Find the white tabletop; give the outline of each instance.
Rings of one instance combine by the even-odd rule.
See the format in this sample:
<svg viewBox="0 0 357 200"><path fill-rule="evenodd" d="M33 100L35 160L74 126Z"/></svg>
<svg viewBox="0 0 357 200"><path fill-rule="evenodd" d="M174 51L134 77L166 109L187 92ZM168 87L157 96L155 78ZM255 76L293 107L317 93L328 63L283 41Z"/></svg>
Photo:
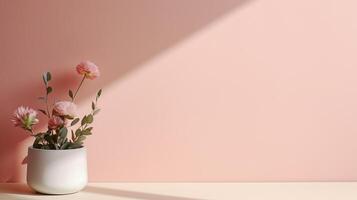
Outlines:
<svg viewBox="0 0 357 200"><path fill-rule="evenodd" d="M357 200L357 183L351 182L342 183L338 182L315 182L313 183L91 183L82 191L76 194L64 195L44 195L35 193L28 188L25 184L12 184L4 183L0 184L0 200L29 200L33 199L40 200L44 199L49 200L53 199L60 200L78 200L82 199L89 200L132 200L136 199L149 200L196 200L200 199L231 200L320 200Z"/></svg>

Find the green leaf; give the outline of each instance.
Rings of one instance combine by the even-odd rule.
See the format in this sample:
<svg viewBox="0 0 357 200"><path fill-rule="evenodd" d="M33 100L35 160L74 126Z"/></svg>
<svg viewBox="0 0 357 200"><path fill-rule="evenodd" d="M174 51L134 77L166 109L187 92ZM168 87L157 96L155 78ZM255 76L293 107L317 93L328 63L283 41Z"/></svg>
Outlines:
<svg viewBox="0 0 357 200"><path fill-rule="evenodd" d="M51 136L49 134L45 134L44 137L45 140L49 143L53 143Z"/></svg>
<svg viewBox="0 0 357 200"><path fill-rule="evenodd" d="M46 88L46 90L47 94L51 93L53 91L52 86L51 88L50 86Z"/></svg>
<svg viewBox="0 0 357 200"><path fill-rule="evenodd" d="M36 144L40 142L42 138L40 137L36 137L36 140L35 138L34 144Z"/></svg>
<svg viewBox="0 0 357 200"><path fill-rule="evenodd" d="M70 144L68 148L69 149L74 149L82 147L82 144L84 143L70 143Z"/></svg>
<svg viewBox="0 0 357 200"><path fill-rule="evenodd" d="M46 79L48 83L51 79L51 77L52 77L50 72L47 72L46 75Z"/></svg>
<svg viewBox="0 0 357 200"><path fill-rule="evenodd" d="M52 138L50 134L46 133L48 134L45 134L44 138L48 143L49 150L50 149L58 149L57 145L55 143Z"/></svg>
<svg viewBox="0 0 357 200"><path fill-rule="evenodd" d="M69 90L69 94L68 92L70 98L73 100L73 96L74 98L72 90Z"/></svg>
<svg viewBox="0 0 357 200"><path fill-rule="evenodd" d="M76 137L80 136L82 132L80 129L77 129L75 133Z"/></svg>
<svg viewBox="0 0 357 200"><path fill-rule="evenodd" d="M62 127L59 131L59 132L60 133L56 134L58 138L59 135L59 138L57 142L57 143L61 145L62 144L67 140L67 135L68 131L66 127Z"/></svg>
<svg viewBox="0 0 357 200"><path fill-rule="evenodd" d="M94 111L93 114L94 115L98 114L100 111L100 109L98 109Z"/></svg>
<svg viewBox="0 0 357 200"><path fill-rule="evenodd" d="M93 127L90 127L88 128L84 130L83 130L81 135L92 135L91 130L92 132Z"/></svg>
<svg viewBox="0 0 357 200"><path fill-rule="evenodd" d="M91 114L87 115L86 115L82 118L81 123L82 126L86 124L88 124L92 123L94 119L93 120L93 115Z"/></svg>
<svg viewBox="0 0 357 200"><path fill-rule="evenodd" d="M47 73L44 73L42 76L42 78L46 86L47 86L48 82L47 81Z"/></svg>
<svg viewBox="0 0 357 200"><path fill-rule="evenodd" d="M62 144L64 145L61 145L60 149L67 149L70 145L71 143L67 141Z"/></svg>
<svg viewBox="0 0 357 200"><path fill-rule="evenodd" d="M33 144L33 148L36 148L41 149L42 145L38 143L43 139L40 137L36 137L36 138Z"/></svg>
<svg viewBox="0 0 357 200"><path fill-rule="evenodd" d="M63 138L64 141L64 137L65 139L67 137L67 133L68 131L66 127L62 127L59 132L60 137Z"/></svg>
<svg viewBox="0 0 357 200"><path fill-rule="evenodd" d="M46 111L42 109L38 109L38 111L39 111L45 115L47 115L47 112Z"/></svg>
<svg viewBox="0 0 357 200"><path fill-rule="evenodd" d="M97 93L96 98L96 102L98 100L101 95L102 91L102 89L100 89Z"/></svg>
<svg viewBox="0 0 357 200"><path fill-rule="evenodd" d="M75 138L75 135L72 129L71 131L71 138L73 142Z"/></svg>
<svg viewBox="0 0 357 200"><path fill-rule="evenodd" d="M75 118L71 123L71 126L73 126L79 122L81 120L79 118Z"/></svg>
<svg viewBox="0 0 357 200"><path fill-rule="evenodd" d="M95 108L95 104L96 103L92 102L92 109L94 112Z"/></svg>
<svg viewBox="0 0 357 200"><path fill-rule="evenodd" d="M82 118L81 123L82 126L87 123L87 116L86 115Z"/></svg>
<svg viewBox="0 0 357 200"><path fill-rule="evenodd" d="M86 136L82 135L81 136L80 135L76 141L76 143L80 143L86 139Z"/></svg>
<svg viewBox="0 0 357 200"><path fill-rule="evenodd" d="M58 134L54 134L53 136L52 134L52 139L54 143L57 143L59 139L62 139L58 137L60 136Z"/></svg>
<svg viewBox="0 0 357 200"><path fill-rule="evenodd" d="M86 132L88 131L82 133L84 134L81 135L92 135L92 132L88 132L90 131Z"/></svg>
<svg viewBox="0 0 357 200"><path fill-rule="evenodd" d="M89 114L87 117L87 122L88 124L92 123L94 119L92 114Z"/></svg>
<svg viewBox="0 0 357 200"><path fill-rule="evenodd" d="M40 149L42 149L42 146L44 145L37 143L35 144L33 144L33 148Z"/></svg>

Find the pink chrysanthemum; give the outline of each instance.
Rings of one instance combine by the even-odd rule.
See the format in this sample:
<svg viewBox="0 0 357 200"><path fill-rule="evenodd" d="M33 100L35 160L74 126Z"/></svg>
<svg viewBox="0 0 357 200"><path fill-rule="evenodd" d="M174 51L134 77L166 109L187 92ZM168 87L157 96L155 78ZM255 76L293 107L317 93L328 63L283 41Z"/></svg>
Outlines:
<svg viewBox="0 0 357 200"><path fill-rule="evenodd" d="M89 61L83 61L76 66L76 70L80 75L84 75L87 78L92 80L100 76L100 73L98 67L93 63Z"/></svg>
<svg viewBox="0 0 357 200"><path fill-rule="evenodd" d="M33 125L38 123L39 121L37 118L37 113L34 109L27 107L23 106L19 106L14 112L12 121L14 125L14 126L24 128L22 129L31 130Z"/></svg>
<svg viewBox="0 0 357 200"><path fill-rule="evenodd" d="M56 129L60 127L62 127L66 125L66 120L60 117L56 116L53 116L49 119L48 124L48 128L51 129Z"/></svg>
<svg viewBox="0 0 357 200"><path fill-rule="evenodd" d="M77 107L73 102L67 101L58 101L60 102L56 102L53 108L53 114L57 116L60 116L65 118L72 119L76 116L77 116Z"/></svg>

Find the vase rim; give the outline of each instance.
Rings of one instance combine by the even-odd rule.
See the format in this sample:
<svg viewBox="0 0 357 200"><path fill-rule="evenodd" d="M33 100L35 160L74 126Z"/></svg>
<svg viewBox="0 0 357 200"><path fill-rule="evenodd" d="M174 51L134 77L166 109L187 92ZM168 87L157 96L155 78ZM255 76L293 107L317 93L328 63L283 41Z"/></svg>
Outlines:
<svg viewBox="0 0 357 200"><path fill-rule="evenodd" d="M86 147L83 146L79 148L71 149L42 149L34 148L33 146L29 146L28 148L29 150L42 151L73 151L86 150Z"/></svg>

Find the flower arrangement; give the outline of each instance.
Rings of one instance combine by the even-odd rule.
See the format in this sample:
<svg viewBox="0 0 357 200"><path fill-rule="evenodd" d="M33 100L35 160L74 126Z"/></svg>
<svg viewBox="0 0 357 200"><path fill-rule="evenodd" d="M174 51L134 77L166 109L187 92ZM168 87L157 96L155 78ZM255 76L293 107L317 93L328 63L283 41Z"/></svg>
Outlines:
<svg viewBox="0 0 357 200"><path fill-rule="evenodd" d="M55 150L64 149L73 149L83 147L83 142L87 136L92 134L93 127L91 127L94 117L100 110L97 106L98 99L101 95L102 91L101 89L97 92L95 100L91 103L91 112L85 115L81 118L78 117L77 112L77 107L74 102L81 87L86 79L92 80L100 76L99 68L93 63L89 61L84 61L76 66L76 72L83 77L74 93L71 89L68 93L70 100L58 101L51 105L49 105L49 96L53 89L50 84L52 77L50 72L44 73L42 77L45 87L45 95L38 98L45 103L45 108L36 110L29 107L21 106L15 110L12 121L15 127L19 127L30 133L35 139L33 144L33 148L42 149L51 149ZM35 133L32 127L40 122L37 117L38 111L45 115L48 119L48 129L44 132ZM71 136L67 136L70 131Z"/></svg>

